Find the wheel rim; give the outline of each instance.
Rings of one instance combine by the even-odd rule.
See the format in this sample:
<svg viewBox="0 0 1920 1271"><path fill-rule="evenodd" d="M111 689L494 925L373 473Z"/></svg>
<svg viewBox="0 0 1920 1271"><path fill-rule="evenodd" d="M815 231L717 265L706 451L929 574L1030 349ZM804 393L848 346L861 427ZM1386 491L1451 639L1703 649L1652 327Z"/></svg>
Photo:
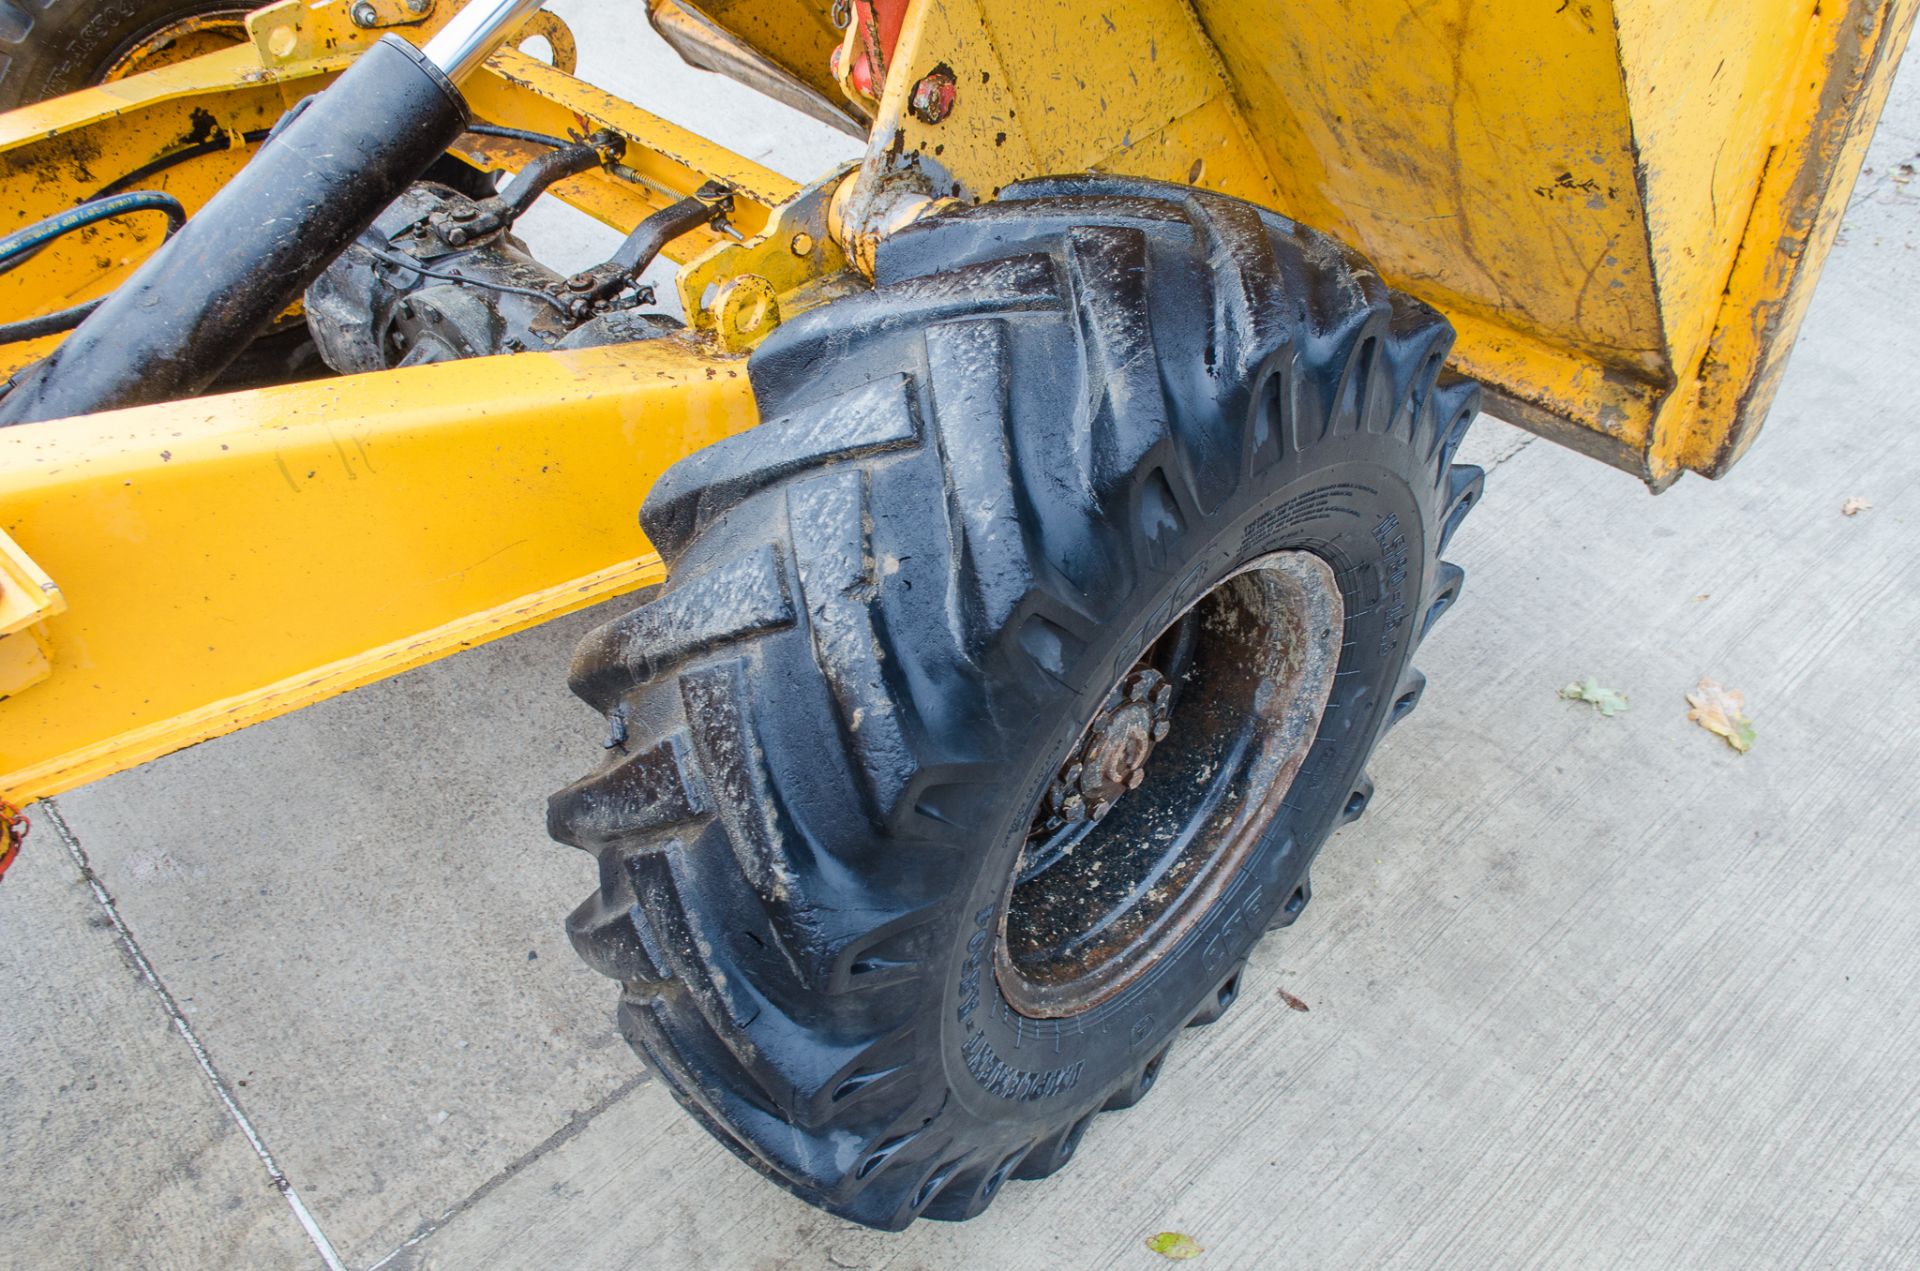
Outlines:
<svg viewBox="0 0 1920 1271"><path fill-rule="evenodd" d="M1345 610L1333 571L1323 559L1306 552L1275 552L1246 563L1181 613L1124 673L1066 755L1034 815L1007 891L996 943L995 973L1006 999L1022 1014L1042 1018L1066 1017L1097 1006L1149 972L1211 909L1274 821L1320 727L1337 667Z"/></svg>
<svg viewBox="0 0 1920 1271"><path fill-rule="evenodd" d="M248 39L245 26L246 8L212 10L177 19L143 35L119 52L98 76L95 82L104 84L243 43Z"/></svg>

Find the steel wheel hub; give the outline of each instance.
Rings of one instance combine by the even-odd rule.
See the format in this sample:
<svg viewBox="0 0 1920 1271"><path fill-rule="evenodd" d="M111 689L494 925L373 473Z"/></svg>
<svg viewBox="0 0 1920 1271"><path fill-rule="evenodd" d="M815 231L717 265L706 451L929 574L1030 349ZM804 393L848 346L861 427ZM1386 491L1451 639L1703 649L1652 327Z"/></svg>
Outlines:
<svg viewBox="0 0 1920 1271"><path fill-rule="evenodd" d="M1309 552L1277 552L1252 560L1201 597L1155 638L1106 696L1066 755L1035 812L1010 884L995 952L995 976L1015 1010L1035 1018L1064 1017L1091 1008L1124 989L1175 948L1225 893L1238 868L1267 838L1315 738L1331 693L1344 627L1344 603L1331 566Z"/></svg>

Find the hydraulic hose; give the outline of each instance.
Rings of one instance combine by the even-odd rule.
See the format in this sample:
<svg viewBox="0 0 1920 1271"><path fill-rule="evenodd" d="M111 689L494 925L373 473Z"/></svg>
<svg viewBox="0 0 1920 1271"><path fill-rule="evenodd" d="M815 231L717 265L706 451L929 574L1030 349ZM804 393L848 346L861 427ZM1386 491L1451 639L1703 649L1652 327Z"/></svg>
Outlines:
<svg viewBox="0 0 1920 1271"><path fill-rule="evenodd" d="M95 198L0 238L0 272L4 272L27 259L53 240L99 222L143 211L157 211L164 214L168 223L166 234L170 236L181 227L186 218L185 210L175 197L159 191L136 191Z"/></svg>
<svg viewBox="0 0 1920 1271"><path fill-rule="evenodd" d="M447 77L416 48L389 36L375 44L253 156L252 160L43 361L22 372L0 403L0 424L60 418L188 396L206 387L348 244L456 138L467 122L466 104Z"/></svg>
<svg viewBox="0 0 1920 1271"><path fill-rule="evenodd" d="M0 401L0 426L59 418L189 396L210 384L404 189L424 173L469 124L468 108L455 83L476 68L541 5L542 0L472 0L420 50L389 35L362 54L335 83L282 123L245 168L77 327L47 358L17 375Z"/></svg>
<svg viewBox="0 0 1920 1271"><path fill-rule="evenodd" d="M386 207L455 141L470 121L467 106L454 83L476 68L541 5L541 0L472 0L420 50L390 35L374 45L263 144L250 163L91 313L47 358L18 374L0 402L0 425L48 420L190 396L209 385Z"/></svg>

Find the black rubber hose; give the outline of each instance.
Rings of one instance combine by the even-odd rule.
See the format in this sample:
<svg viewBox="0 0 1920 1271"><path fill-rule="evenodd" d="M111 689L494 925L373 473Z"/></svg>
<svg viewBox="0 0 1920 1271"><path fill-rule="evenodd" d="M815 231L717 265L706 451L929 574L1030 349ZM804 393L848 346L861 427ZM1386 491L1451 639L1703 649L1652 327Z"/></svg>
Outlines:
<svg viewBox="0 0 1920 1271"><path fill-rule="evenodd" d="M103 299L94 299L62 310L0 325L0 345L34 339L72 329L101 306Z"/></svg>
<svg viewBox="0 0 1920 1271"><path fill-rule="evenodd" d="M465 102L451 82L413 47L390 36L371 47L279 133L266 142L244 168L43 361L22 372L0 406L0 425L45 420L187 397L206 387L374 218L452 144L468 123Z"/></svg>
<svg viewBox="0 0 1920 1271"><path fill-rule="evenodd" d="M31 225L0 238L0 273L4 273L29 258L54 240L97 223L140 212L155 211L163 213L168 223L166 234L170 238L187 220L184 207L173 196L157 191L136 191L91 199L75 207L44 218Z"/></svg>
<svg viewBox="0 0 1920 1271"><path fill-rule="evenodd" d="M566 139L527 130L492 124L474 122L468 124L463 131L477 135L517 141L554 148L561 148L573 144Z"/></svg>
<svg viewBox="0 0 1920 1271"><path fill-rule="evenodd" d="M122 191L148 177L192 159L234 148L231 134L222 133L214 138L188 145L164 154L103 186L93 197L97 198ZM257 144L267 138L271 130L261 129L239 133L240 142L250 145Z"/></svg>
<svg viewBox="0 0 1920 1271"><path fill-rule="evenodd" d="M225 134L166 153L114 180L74 209L76 213L147 178L189 160L233 148L233 141ZM100 306L103 299L95 299L55 312L0 324L0 344L20 342L73 329ZM602 137L613 138L613 134L597 134L587 142L576 143L540 133L493 124L469 123L463 131L479 135L520 141L562 151L588 146L590 154L611 151L612 157L618 158L617 140L599 142L599 152L591 150L591 141ZM142 196L171 203L172 211L156 203L154 209L168 212L168 237L185 221L185 211L172 197L159 192L139 192ZM0 243L0 274L36 255L37 247L13 256ZM258 145L279 128L251 130L237 135L247 145ZM10 236L6 242L40 228L43 222ZM528 196L526 202L552 182L550 178Z"/></svg>

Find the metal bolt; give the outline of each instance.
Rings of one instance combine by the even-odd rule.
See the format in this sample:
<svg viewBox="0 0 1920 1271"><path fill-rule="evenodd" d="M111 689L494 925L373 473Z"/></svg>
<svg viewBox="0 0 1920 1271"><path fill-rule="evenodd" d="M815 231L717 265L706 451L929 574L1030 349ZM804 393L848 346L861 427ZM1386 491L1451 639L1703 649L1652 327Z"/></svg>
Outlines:
<svg viewBox="0 0 1920 1271"><path fill-rule="evenodd" d="M567 279L567 285L571 290L582 291L590 289L594 281L591 275L586 273L579 273Z"/></svg>
<svg viewBox="0 0 1920 1271"><path fill-rule="evenodd" d="M457 205L450 208L448 212L450 219L461 222L470 222L478 217L478 209L467 205Z"/></svg>
<svg viewBox="0 0 1920 1271"><path fill-rule="evenodd" d="M952 113L957 96L955 80L951 72L941 68L935 68L915 84L910 95L910 112L923 123L938 124Z"/></svg>
<svg viewBox="0 0 1920 1271"><path fill-rule="evenodd" d="M361 0L350 8L350 19L357 26L363 28L373 28L379 23L379 15L373 4L365 0Z"/></svg>
<svg viewBox="0 0 1920 1271"><path fill-rule="evenodd" d="M815 243L811 235L803 231L794 234L790 241L790 249L793 255L804 258L812 253Z"/></svg>
<svg viewBox="0 0 1920 1271"><path fill-rule="evenodd" d="M426 14L432 9L434 0L404 0L407 11L417 16Z"/></svg>
<svg viewBox="0 0 1920 1271"><path fill-rule="evenodd" d="M447 239L450 244L457 247L465 245L469 237L468 231L464 228L456 226L447 231Z"/></svg>

